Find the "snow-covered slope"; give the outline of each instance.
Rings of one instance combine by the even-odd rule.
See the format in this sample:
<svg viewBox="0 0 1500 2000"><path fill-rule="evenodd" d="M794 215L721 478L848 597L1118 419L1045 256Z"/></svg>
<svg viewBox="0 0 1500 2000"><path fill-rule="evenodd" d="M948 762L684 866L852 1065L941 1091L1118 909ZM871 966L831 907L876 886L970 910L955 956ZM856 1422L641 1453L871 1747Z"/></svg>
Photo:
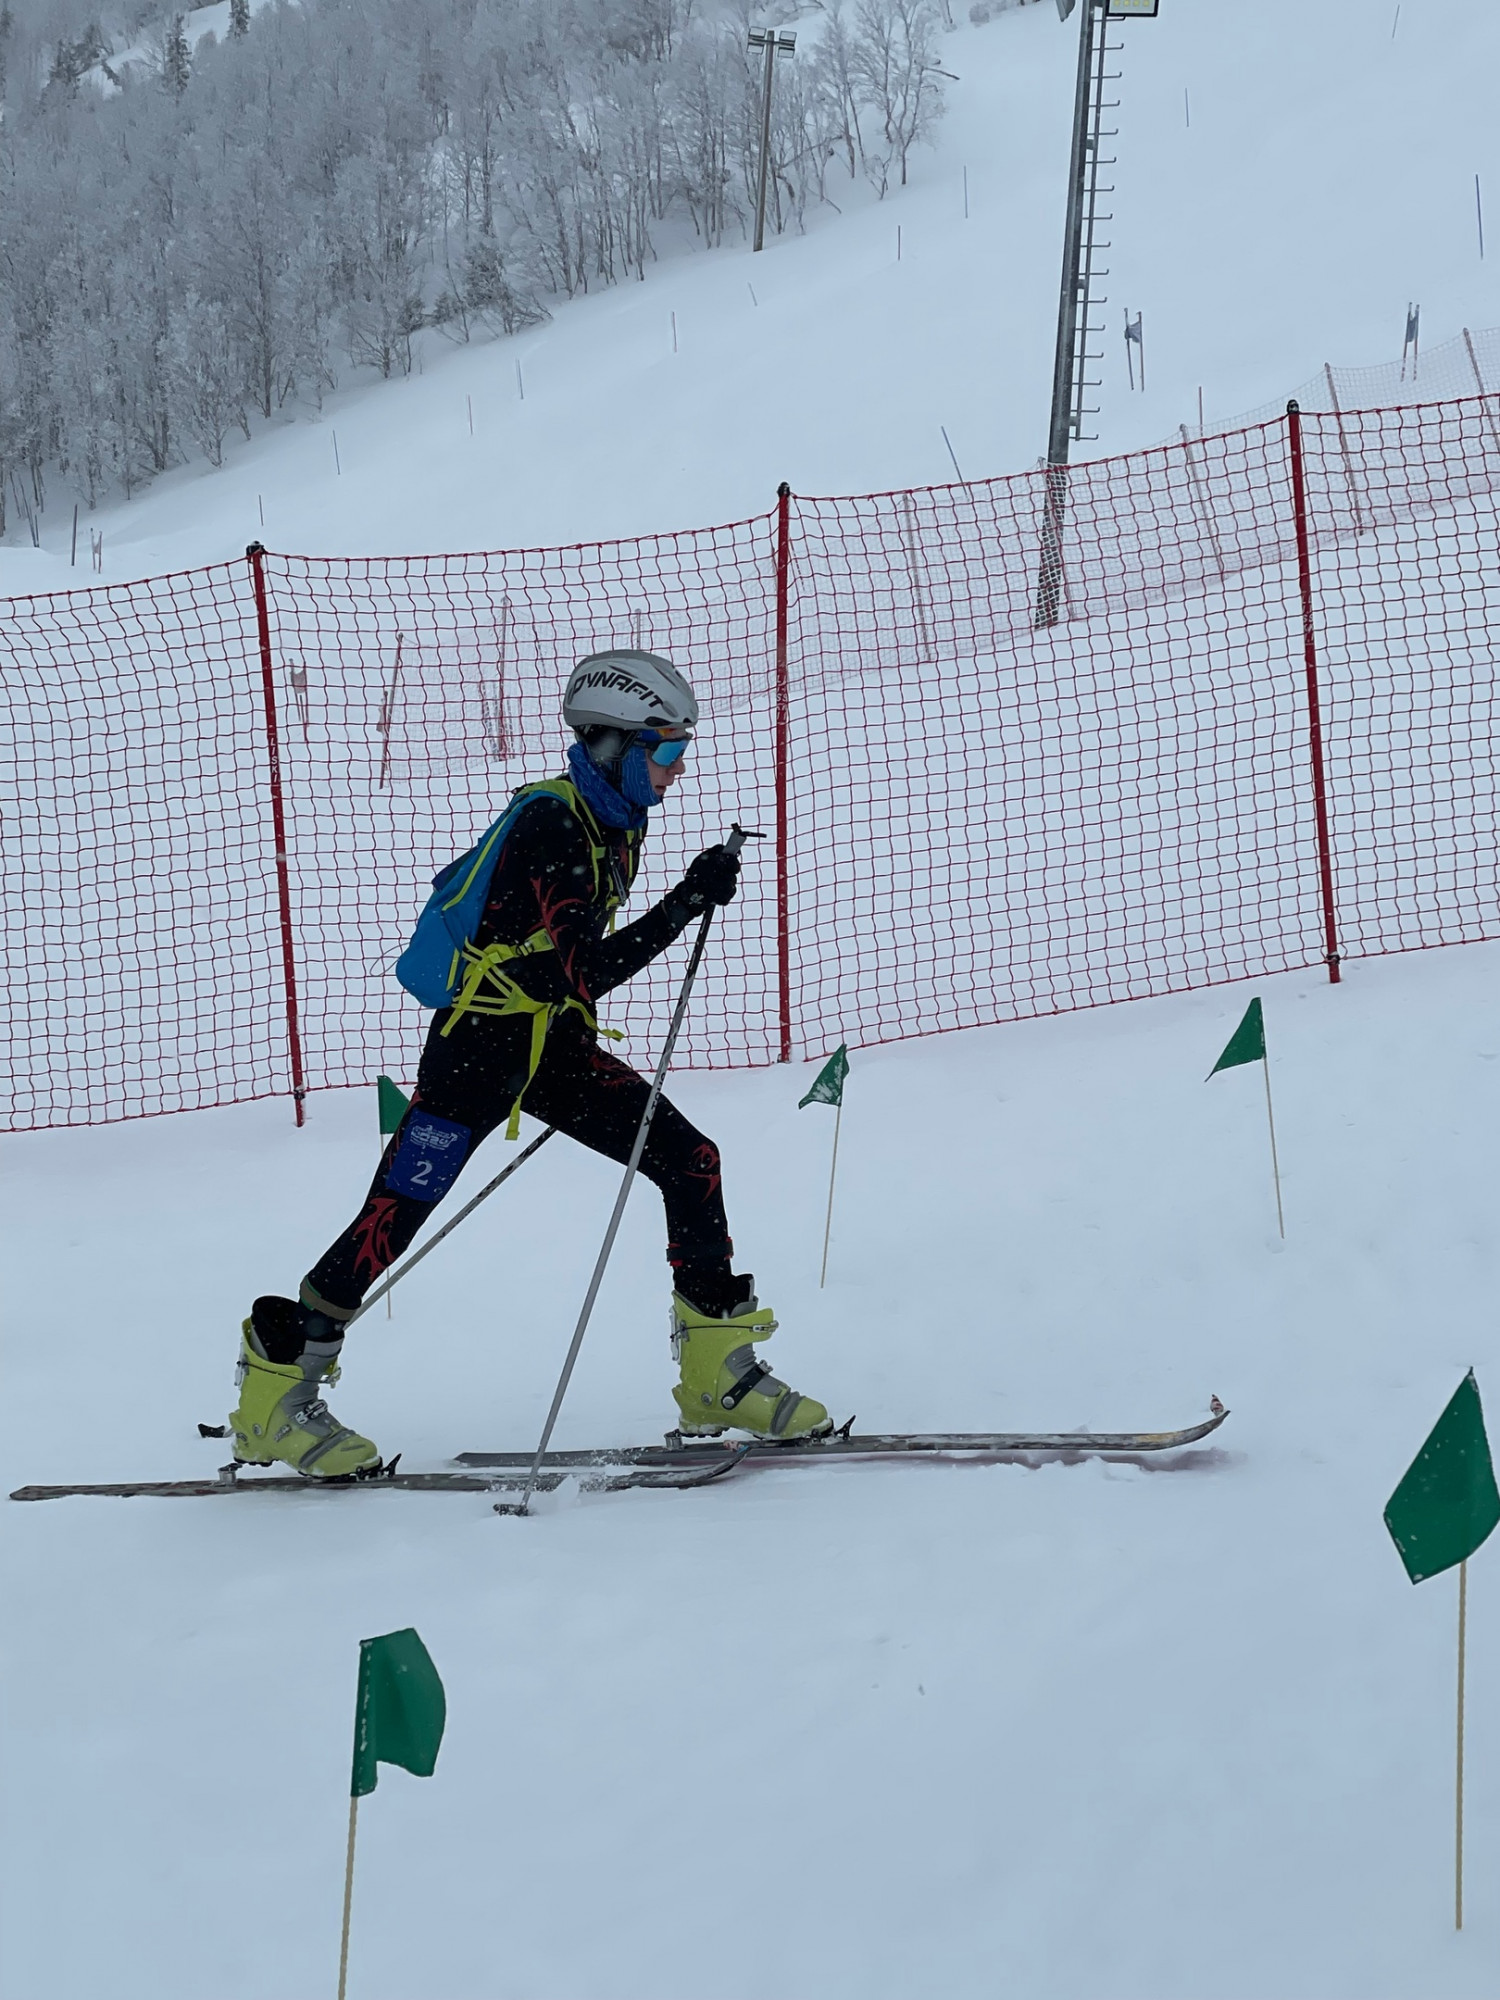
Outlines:
<svg viewBox="0 0 1500 2000"><path fill-rule="evenodd" d="M361 1817L352 2000L909 2000L1097 2000L1475 2000L1494 1991L1500 1904L1500 1553L1486 1549L1471 1576L1467 1930L1451 1932L1454 1578L1410 1590L1379 1519L1382 1503L1467 1366L1496 1399L1497 946L1349 966L1338 990L1308 975L867 1052L849 1082L830 1284L816 1283L831 1122L795 1108L812 1071L677 1075L672 1094L724 1147L736 1239L783 1323L767 1358L865 1427L1187 1423L1217 1390L1234 1412L1211 1446L1171 1465L789 1467L697 1494L590 1496L501 1522L482 1498L387 1494L1 1507L0 1992L8 2000L296 2000L333 1991L357 1640L415 1623L448 1683L450 1732L433 1781L387 1772ZM966 474L1029 464L1043 438L1073 39L1040 4L952 37L953 117L913 188L768 250L680 259L518 341L428 356L419 380L353 391L207 475L176 474L104 520L107 579L223 556L260 532L275 546L333 551L515 544L673 525L765 507L779 478L826 491L947 477L944 423ZM1473 172L1493 176L1493 19L1476 0L1405 0L1396 30L1343 0L1226 13L1167 0L1160 21L1128 26L1111 305L1145 309L1152 391L1129 400L1111 341L1105 444L1153 439L1181 418L1254 404L1333 359L1379 359L1417 296L1429 335L1500 321L1500 294L1471 237ZM0 1331L0 1483L175 1475L216 1462L192 1427L229 1407L236 1324L256 1291L288 1288L350 1211L377 1154L373 1092L320 1094L301 1133L284 1104L8 1139L0 1148L8 1247ZM414 1466L535 1438L617 1182L613 1167L553 1146L357 1331L334 1405ZM637 1192L557 1441L649 1440L671 1420L659 1208ZM1204 1077L1253 990L1266 1003L1289 1226L1277 1239L1257 1076ZM47 554L0 553L0 588L67 581Z"/></svg>
<svg viewBox="0 0 1500 2000"><path fill-rule="evenodd" d="M233 450L224 471L182 470L93 520L104 533L105 579L144 575L233 555L255 536L280 549L348 553L525 546L684 526L763 511L783 477L804 493L880 489L952 478L943 425L965 476L1026 468L1045 444L1076 33L1038 4L944 38L950 107L936 151L915 154L914 183L882 203L852 187L845 213L817 212L805 237L665 259L645 281L560 306L550 326L459 351L428 335L420 377L343 391L323 411ZM1326 359L1354 365L1398 356L1407 301L1420 300L1427 341L1500 322L1500 258L1479 259L1473 180L1482 174L1500 242L1500 152L1492 83L1500 29L1484 0L1422 0L1376 17L1356 0L1271 0L1232 12L1167 0L1158 19L1117 24L1123 50L1099 451L1151 442L1196 417L1199 386L1211 419L1287 394ZM29 590L88 579L85 536L73 577L0 550L0 590ZM1130 395L1120 330L1124 307L1145 312L1149 391ZM71 517L54 504L43 541L67 565Z"/></svg>
<svg viewBox="0 0 1500 2000"><path fill-rule="evenodd" d="M309 1494L282 1500L3 1503L5 1899L0 1985L8 2000L295 2000L333 1992L357 1640L415 1623L448 1684L450 1730L431 1782L388 1771L362 1813L350 1993L359 2000L901 2000L1023 1994L1027 2000L1475 2000L1494 1991L1500 1904L1500 1549L1471 1564L1468 1927L1451 1931L1455 1577L1410 1588L1381 1523L1381 1506L1466 1367L1500 1396L1494 1308L1497 948L1484 946L1263 983L1286 1193L1287 1241L1276 1238L1260 1077L1246 1068L1202 1081L1247 1000L1235 989L925 1042L858 1057L848 1086L830 1283L816 1284L832 1114L794 1109L811 1070L676 1077L672 1092L724 1146L735 1236L783 1321L769 1358L863 1426L1158 1425L1192 1420L1216 1389L1234 1412L1213 1443L1173 1465L907 1466L773 1470L698 1494L592 1496L524 1522L497 1520L484 1497ZM8 1257L0 1403L2 1482L191 1474L223 1454L192 1431L228 1407L236 1321L256 1289L289 1285L349 1211L377 1150L374 1092L319 1097L301 1134L283 1104L12 1140L4 1148ZM538 1157L357 1332L335 1407L421 1467L462 1449L534 1442L616 1184L615 1169L564 1145ZM650 1440L671 1418L659 1203L638 1189L562 1423L560 1443Z"/></svg>

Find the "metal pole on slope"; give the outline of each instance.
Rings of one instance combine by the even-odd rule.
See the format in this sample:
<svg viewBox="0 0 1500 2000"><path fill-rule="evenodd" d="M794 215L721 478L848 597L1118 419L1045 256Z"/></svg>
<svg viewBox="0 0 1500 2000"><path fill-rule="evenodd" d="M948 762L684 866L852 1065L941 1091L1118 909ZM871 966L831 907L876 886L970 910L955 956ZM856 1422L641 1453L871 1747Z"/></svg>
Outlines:
<svg viewBox="0 0 1500 2000"><path fill-rule="evenodd" d="M1088 333L1099 330L1089 322L1091 280L1096 240L1097 203L1101 159L1102 124L1108 23L1115 19L1156 17L1160 0L1083 0L1077 72L1045 486L1042 557L1034 616L1037 627L1057 624L1063 584L1063 539L1068 497L1068 464L1070 439L1082 437L1083 362ZM1060 19L1067 21L1077 0L1057 0Z"/></svg>
<svg viewBox="0 0 1500 2000"><path fill-rule="evenodd" d="M1056 625L1061 592L1063 527L1067 495L1067 472L1075 396L1075 362L1079 316L1080 270L1088 157L1088 127L1096 26L1101 26L1106 0L1084 0L1080 31L1062 268L1056 335L1045 488L1042 560L1035 616L1037 626ZM1076 0L1057 0L1060 18L1066 21Z"/></svg>
<svg viewBox="0 0 1500 2000"><path fill-rule="evenodd" d="M704 913L618 1194L536 1451L519 1502L494 1504L496 1514L525 1516L583 1341L644 1149L715 914L712 904ZM726 846L731 854L737 854L747 839L763 837L734 825Z"/></svg>

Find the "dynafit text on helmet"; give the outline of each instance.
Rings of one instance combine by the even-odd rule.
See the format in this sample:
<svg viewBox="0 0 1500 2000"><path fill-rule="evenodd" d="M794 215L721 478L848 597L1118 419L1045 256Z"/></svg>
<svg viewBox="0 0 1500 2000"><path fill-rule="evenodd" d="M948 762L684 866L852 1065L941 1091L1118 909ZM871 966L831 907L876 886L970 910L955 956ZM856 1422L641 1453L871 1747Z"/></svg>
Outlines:
<svg viewBox="0 0 1500 2000"><path fill-rule="evenodd" d="M751 1274L734 1272L717 1145L601 1042L597 1003L671 946L693 921L734 899L740 866L734 843L706 848L665 897L613 932L609 923L629 895L650 821L682 774L700 716L691 685L668 659L642 650L611 650L580 660L567 680L562 716L575 735L564 774L522 786L475 847L441 872L396 971L403 985L434 1012L410 1106L390 1141L358 1213L302 1278L297 1296L260 1296L242 1326L238 1405L229 1417L237 1463L284 1463L315 1480L368 1476L382 1467L378 1445L334 1418L321 1393L337 1377L345 1333L371 1290L404 1253L482 1142L499 1128L516 1138L522 1111L616 1162L629 1163L644 1126L638 1171L659 1188L665 1205L678 1430L695 1438L738 1432L785 1443L827 1434L832 1424L825 1406L776 1379L755 1354L777 1323L757 1298Z"/></svg>

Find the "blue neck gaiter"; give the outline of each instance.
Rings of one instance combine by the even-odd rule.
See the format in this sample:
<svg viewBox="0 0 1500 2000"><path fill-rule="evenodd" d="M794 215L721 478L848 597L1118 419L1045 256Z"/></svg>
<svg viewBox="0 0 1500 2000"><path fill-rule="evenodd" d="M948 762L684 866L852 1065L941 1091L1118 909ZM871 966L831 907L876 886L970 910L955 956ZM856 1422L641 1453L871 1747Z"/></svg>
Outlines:
<svg viewBox="0 0 1500 2000"><path fill-rule="evenodd" d="M645 767L645 752L636 747L628 751L622 765L622 789L617 789L591 757L585 745L576 742L568 749L568 762L572 779L588 806L602 825L617 829L640 830L646 826L649 805L656 802ZM640 796L642 789L650 796L644 802ZM632 769L632 763L639 763L639 771Z"/></svg>

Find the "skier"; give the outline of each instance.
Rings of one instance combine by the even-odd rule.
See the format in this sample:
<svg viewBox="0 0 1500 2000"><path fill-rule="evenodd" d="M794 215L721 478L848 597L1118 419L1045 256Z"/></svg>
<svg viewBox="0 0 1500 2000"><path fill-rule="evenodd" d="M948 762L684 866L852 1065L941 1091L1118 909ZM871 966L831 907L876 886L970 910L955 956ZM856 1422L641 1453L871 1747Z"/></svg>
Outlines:
<svg viewBox="0 0 1500 2000"><path fill-rule="evenodd" d="M575 734L565 777L521 789L500 828L498 855L456 997L432 1020L410 1108L388 1146L362 1208L301 1282L299 1298L259 1297L242 1327L238 1406L229 1418L238 1462L283 1462L314 1478L369 1475L382 1464L376 1445L335 1420L319 1392L336 1378L344 1328L370 1287L400 1257L479 1142L503 1123L515 1137L521 1108L610 1159L627 1162L648 1097L648 1082L599 1044L595 1004L665 950L706 908L727 904L736 894L740 860L722 845L705 849L662 901L612 935L606 925L629 894L648 817L679 777L699 714L691 687L669 660L649 652L616 649L583 659L568 678L562 715ZM718 1148L662 1097L639 1168L660 1188L666 1209L679 1427L685 1435L712 1436L732 1427L765 1439L791 1441L831 1430L827 1409L772 1376L753 1351L778 1324L756 1298L752 1276L732 1272Z"/></svg>

